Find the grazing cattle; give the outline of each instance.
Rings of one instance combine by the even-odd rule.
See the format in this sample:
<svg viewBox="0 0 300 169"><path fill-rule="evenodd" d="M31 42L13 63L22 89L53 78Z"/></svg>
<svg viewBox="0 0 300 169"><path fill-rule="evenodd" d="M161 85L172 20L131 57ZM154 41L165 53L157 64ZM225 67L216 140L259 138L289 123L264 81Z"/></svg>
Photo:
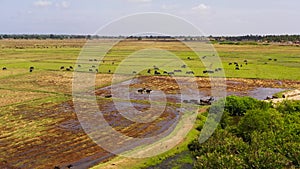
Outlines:
<svg viewBox="0 0 300 169"><path fill-rule="evenodd" d="M106 95L103 97L107 98L111 98L112 97L111 93L110 95Z"/></svg>
<svg viewBox="0 0 300 169"><path fill-rule="evenodd" d="M61 70L65 68L66 67L62 66L60 68Z"/></svg>
<svg viewBox="0 0 300 169"><path fill-rule="evenodd" d="M148 69L147 72L148 73L150 74L151 73L151 69Z"/></svg>
<svg viewBox="0 0 300 169"><path fill-rule="evenodd" d="M266 61L264 64L268 64Z"/></svg>
<svg viewBox="0 0 300 169"><path fill-rule="evenodd" d="M81 67L81 65L78 65L78 67Z"/></svg>
<svg viewBox="0 0 300 169"><path fill-rule="evenodd" d="M268 96L267 96L265 100L271 100L272 98Z"/></svg>
<svg viewBox="0 0 300 169"><path fill-rule="evenodd" d="M212 98L211 96L210 98L206 100L200 99L200 105L211 105L211 104L214 100L213 96Z"/></svg>
<svg viewBox="0 0 300 169"><path fill-rule="evenodd" d="M137 91L138 93L143 94L143 92L147 89L144 88L139 89Z"/></svg>
<svg viewBox="0 0 300 169"><path fill-rule="evenodd" d="M112 65L114 65L114 62L112 62Z"/></svg>
<svg viewBox="0 0 300 169"><path fill-rule="evenodd" d="M168 72L166 71L164 71L163 74L168 74Z"/></svg>
<svg viewBox="0 0 300 169"><path fill-rule="evenodd" d="M174 72L182 72L182 70L174 70Z"/></svg>
<svg viewBox="0 0 300 169"><path fill-rule="evenodd" d="M240 66L241 67L243 67L242 63Z"/></svg>
<svg viewBox="0 0 300 169"><path fill-rule="evenodd" d="M244 60L245 63L249 61L245 60Z"/></svg>
<svg viewBox="0 0 300 169"><path fill-rule="evenodd" d="M208 73L209 74L213 74L215 72L211 70L204 70L203 72L204 74Z"/></svg>
<svg viewBox="0 0 300 169"><path fill-rule="evenodd" d="M236 62L233 63L236 65L238 65L238 63Z"/></svg>
<svg viewBox="0 0 300 169"><path fill-rule="evenodd" d="M56 166L55 165L54 169L60 169L60 167Z"/></svg>
<svg viewBox="0 0 300 169"><path fill-rule="evenodd" d="M95 70L98 74L98 69L96 69Z"/></svg>
<svg viewBox="0 0 300 169"><path fill-rule="evenodd" d="M186 58L189 60L191 60L191 58L189 57Z"/></svg>
<svg viewBox="0 0 300 169"><path fill-rule="evenodd" d="M30 67L29 69L34 70L34 67Z"/></svg>
<svg viewBox="0 0 300 169"><path fill-rule="evenodd" d="M89 61L93 61L93 59L89 59Z"/></svg>
<svg viewBox="0 0 300 169"><path fill-rule="evenodd" d="M135 74L138 72L134 71L131 73Z"/></svg>
<svg viewBox="0 0 300 169"><path fill-rule="evenodd" d="M71 69L70 68L66 68L66 71L71 71Z"/></svg>
<svg viewBox="0 0 300 169"><path fill-rule="evenodd" d="M104 59L102 62L105 63Z"/></svg>
<svg viewBox="0 0 300 169"><path fill-rule="evenodd" d="M68 67L71 69L73 69L73 67L71 66Z"/></svg>
<svg viewBox="0 0 300 169"><path fill-rule="evenodd" d="M97 66L92 65L92 68L95 68Z"/></svg>
<svg viewBox="0 0 300 169"><path fill-rule="evenodd" d="M90 69L88 70L91 72L94 70Z"/></svg>
<svg viewBox="0 0 300 169"><path fill-rule="evenodd" d="M151 89L147 89L145 90L147 94L150 94L152 90Z"/></svg>
<svg viewBox="0 0 300 169"><path fill-rule="evenodd" d="M7 70L7 68L5 67L3 67L2 70Z"/></svg>
<svg viewBox="0 0 300 169"><path fill-rule="evenodd" d="M229 64L230 65L232 65L231 61Z"/></svg>
<svg viewBox="0 0 300 169"><path fill-rule="evenodd" d="M108 70L108 73L111 73L111 70Z"/></svg>
<svg viewBox="0 0 300 169"><path fill-rule="evenodd" d="M238 67L236 67L235 70L240 70L240 68Z"/></svg>
<svg viewBox="0 0 300 169"><path fill-rule="evenodd" d="M245 64L248 65L247 61Z"/></svg>
<svg viewBox="0 0 300 169"><path fill-rule="evenodd" d="M271 58L267 59L270 61L273 59Z"/></svg>
<svg viewBox="0 0 300 169"><path fill-rule="evenodd" d="M33 69L30 69L29 71L30 73L33 72Z"/></svg>
<svg viewBox="0 0 300 169"><path fill-rule="evenodd" d="M168 72L168 75L175 75L175 73L173 72Z"/></svg>
<svg viewBox="0 0 300 169"><path fill-rule="evenodd" d="M96 59L94 59L94 61L99 61Z"/></svg>
<svg viewBox="0 0 300 169"><path fill-rule="evenodd" d="M218 68L218 71L222 71L222 68Z"/></svg>
<svg viewBox="0 0 300 169"><path fill-rule="evenodd" d="M277 61L277 59L274 59L274 61Z"/></svg>
<svg viewBox="0 0 300 169"><path fill-rule="evenodd" d="M160 75L161 73L155 70L154 74L156 75Z"/></svg>
<svg viewBox="0 0 300 169"><path fill-rule="evenodd" d="M202 59L204 59L208 56L203 56Z"/></svg>
<svg viewBox="0 0 300 169"><path fill-rule="evenodd" d="M181 68L186 68L186 65L182 65Z"/></svg>
<svg viewBox="0 0 300 169"><path fill-rule="evenodd" d="M187 71L186 74L194 74L194 72L192 71Z"/></svg>
<svg viewBox="0 0 300 169"><path fill-rule="evenodd" d="M159 68L157 67L155 67L154 70L159 70Z"/></svg>
<svg viewBox="0 0 300 169"><path fill-rule="evenodd" d="M272 99L278 99L278 97L276 96L272 96Z"/></svg>
<svg viewBox="0 0 300 169"><path fill-rule="evenodd" d="M68 169L69 167L69 169L73 167L74 166L70 164L70 165L67 166Z"/></svg>

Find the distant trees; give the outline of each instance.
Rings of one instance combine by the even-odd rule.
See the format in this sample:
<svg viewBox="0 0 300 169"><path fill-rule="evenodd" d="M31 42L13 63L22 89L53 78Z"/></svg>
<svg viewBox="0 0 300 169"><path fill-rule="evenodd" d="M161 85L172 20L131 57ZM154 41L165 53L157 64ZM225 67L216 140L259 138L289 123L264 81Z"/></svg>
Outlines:
<svg viewBox="0 0 300 169"><path fill-rule="evenodd" d="M231 96L226 99L225 109L223 117L219 126L213 135L205 142L201 144L196 139L187 146L196 159L195 168L300 168L300 158L299 154L300 150L300 102L284 102L274 107L268 103L247 97L241 97ZM201 114L198 118L198 123L199 127L197 129L201 131L206 118L207 114ZM218 110L219 106L217 102L212 108Z"/></svg>

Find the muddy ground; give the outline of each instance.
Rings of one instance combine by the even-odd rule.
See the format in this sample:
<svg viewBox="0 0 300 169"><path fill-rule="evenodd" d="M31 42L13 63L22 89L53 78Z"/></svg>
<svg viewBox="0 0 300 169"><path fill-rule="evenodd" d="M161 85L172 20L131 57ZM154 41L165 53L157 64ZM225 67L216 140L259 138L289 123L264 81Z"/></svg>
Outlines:
<svg viewBox="0 0 300 169"><path fill-rule="evenodd" d="M68 101L57 105L49 105L45 103L41 105L42 109L37 109L33 106L29 105L21 105L16 109L6 111L12 116L16 117L26 123L19 128L18 121L13 121L14 125L6 126L1 126L0 139L0 168L53 168L57 166L64 168L71 164L74 168L86 168L113 157L114 156L101 148L96 144L86 135L78 121L73 105L73 101ZM172 124L176 122L176 118L182 114L181 110L178 110L178 103L183 102L179 95L180 90L175 80L171 77L161 77L148 76L139 78L130 85L130 98L135 108L141 111L149 109L149 95L136 93L138 88L151 88L153 92L161 90L166 94L169 104L159 119L152 122L143 124L132 122L122 116L115 108L111 98L103 98L110 93L110 87L102 88L95 91L98 99L99 107L108 123L118 131L129 136L142 138L152 136L168 129ZM247 95L257 88L279 88L283 89L300 88L300 81L294 81L262 80L252 79L227 79L226 86L228 93L243 95ZM197 83L203 97L209 96L211 87L209 79L205 78L198 78ZM29 133L35 130L29 127L33 121L46 121L37 126L43 130L39 130L35 133ZM17 131L28 128L28 137L22 138L18 137ZM129 103L125 99L124 104Z"/></svg>

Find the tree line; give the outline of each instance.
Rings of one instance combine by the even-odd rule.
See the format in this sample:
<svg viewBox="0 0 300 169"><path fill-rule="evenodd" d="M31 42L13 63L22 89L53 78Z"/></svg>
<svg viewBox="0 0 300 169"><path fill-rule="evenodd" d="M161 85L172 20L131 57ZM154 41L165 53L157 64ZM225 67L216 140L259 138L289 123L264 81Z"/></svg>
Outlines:
<svg viewBox="0 0 300 169"><path fill-rule="evenodd" d="M136 39L140 40L145 39L172 39L170 38L182 39L186 41L193 41L202 40L205 38L202 36L177 36L173 37L169 36L151 36L153 35L145 36L128 36L130 37L122 36L110 36L88 35L72 35L52 34L0 34L0 39L90 39L111 38L119 38ZM300 42L300 35L247 35L243 36L212 36L206 37L212 41L224 42L225 41L245 41L266 42L291 42L295 43Z"/></svg>

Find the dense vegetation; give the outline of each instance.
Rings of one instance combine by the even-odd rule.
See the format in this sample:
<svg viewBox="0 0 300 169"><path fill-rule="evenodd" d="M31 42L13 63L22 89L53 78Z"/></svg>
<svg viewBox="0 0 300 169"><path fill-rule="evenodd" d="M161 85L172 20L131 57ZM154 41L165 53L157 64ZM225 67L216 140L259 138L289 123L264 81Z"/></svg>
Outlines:
<svg viewBox="0 0 300 169"><path fill-rule="evenodd" d="M274 107L272 104L246 97L241 98L236 96L228 96L225 106L225 110L220 125L213 135L205 142L201 144L196 140L189 144L189 149L196 159L195 168L295 168L300 168L300 162L300 102L284 102ZM198 117L203 123L198 126L198 130L201 130L208 114L203 114ZM220 107L217 103L210 108L217 109Z"/></svg>

